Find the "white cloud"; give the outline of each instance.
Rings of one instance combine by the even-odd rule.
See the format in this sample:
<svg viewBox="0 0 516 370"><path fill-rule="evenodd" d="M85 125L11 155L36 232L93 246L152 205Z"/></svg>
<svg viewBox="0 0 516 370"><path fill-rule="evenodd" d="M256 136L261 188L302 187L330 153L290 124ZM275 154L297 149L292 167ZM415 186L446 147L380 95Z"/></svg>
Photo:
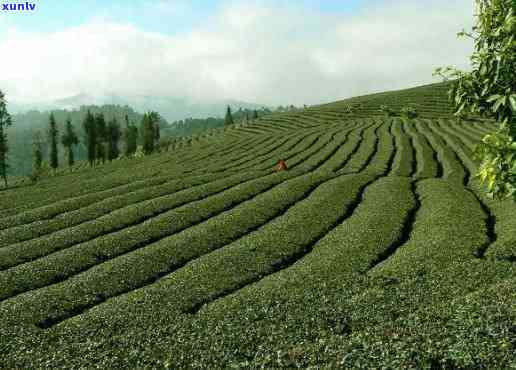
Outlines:
<svg viewBox="0 0 516 370"><path fill-rule="evenodd" d="M473 7L472 1L417 1L396 0L363 10L360 14L352 16L318 15L301 8L272 6L255 3L242 4L228 3L201 27L175 36L146 32L131 26L100 19L72 28L49 34L29 33L12 28L0 36L0 87L15 99L34 100L62 97L80 92L99 93L114 91L121 93L143 93L188 96L205 99L225 97L270 104L311 104L374 91L407 87L435 81L431 74L436 66L453 64L466 68L472 48L471 42L456 39L456 31L472 25Z"/></svg>

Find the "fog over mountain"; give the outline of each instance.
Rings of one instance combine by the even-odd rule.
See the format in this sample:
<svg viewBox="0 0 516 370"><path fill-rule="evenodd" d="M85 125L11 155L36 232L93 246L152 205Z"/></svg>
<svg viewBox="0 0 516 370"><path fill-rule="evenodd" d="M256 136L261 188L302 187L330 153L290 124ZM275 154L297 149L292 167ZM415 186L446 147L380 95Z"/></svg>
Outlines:
<svg viewBox="0 0 516 370"><path fill-rule="evenodd" d="M183 97L157 96L143 94L137 95L129 95L114 93L115 92L102 95L95 95L86 93L82 93L67 97L48 101L30 102L13 101L9 103L10 110L14 113L21 113L31 110L76 109L83 105L96 105L113 104L125 106L129 106L139 112L143 112L153 110L159 112L166 120L170 122L190 117L195 118L212 117L220 117L224 115L227 105L229 105L234 109L242 108L253 109L257 109L263 107L263 105L227 99L213 100L206 100Z"/></svg>

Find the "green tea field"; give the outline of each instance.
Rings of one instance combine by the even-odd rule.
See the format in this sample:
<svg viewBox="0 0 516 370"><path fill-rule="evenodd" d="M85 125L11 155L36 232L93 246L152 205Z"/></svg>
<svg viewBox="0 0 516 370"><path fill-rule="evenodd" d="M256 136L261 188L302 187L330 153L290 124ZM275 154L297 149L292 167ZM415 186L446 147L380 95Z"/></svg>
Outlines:
<svg viewBox="0 0 516 370"><path fill-rule="evenodd" d="M94 169L86 167L43 179L35 185L24 184L0 192L0 368L295 368L484 368L501 369L516 368L516 202L487 199L475 175L477 164L472 152L480 139L495 128L494 122L475 118L460 121L455 118L443 83L365 96L307 108L299 112L276 113L245 125L239 125L180 149L137 159L122 159ZM387 116L379 110L385 103L397 112L409 105L417 109L418 117ZM276 171L278 159L286 160L288 171Z"/></svg>

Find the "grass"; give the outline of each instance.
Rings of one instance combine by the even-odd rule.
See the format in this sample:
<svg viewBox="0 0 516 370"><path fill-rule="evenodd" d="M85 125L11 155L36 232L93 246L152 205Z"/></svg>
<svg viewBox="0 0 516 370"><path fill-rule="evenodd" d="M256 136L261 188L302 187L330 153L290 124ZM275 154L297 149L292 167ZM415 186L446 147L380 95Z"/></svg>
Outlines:
<svg viewBox="0 0 516 370"><path fill-rule="evenodd" d="M512 368L516 366L516 238L516 203L487 200L474 174L477 165L473 155L475 145L494 125L474 117L459 123L452 115L444 83L377 94L311 107L299 112L278 113L245 126L222 130L208 141L133 161L125 159L93 169L83 165L30 186L21 184L0 194L0 368L296 368ZM404 106L415 106L417 119L385 117L379 108L386 104L399 113ZM289 171L275 172L277 159L286 159Z"/></svg>

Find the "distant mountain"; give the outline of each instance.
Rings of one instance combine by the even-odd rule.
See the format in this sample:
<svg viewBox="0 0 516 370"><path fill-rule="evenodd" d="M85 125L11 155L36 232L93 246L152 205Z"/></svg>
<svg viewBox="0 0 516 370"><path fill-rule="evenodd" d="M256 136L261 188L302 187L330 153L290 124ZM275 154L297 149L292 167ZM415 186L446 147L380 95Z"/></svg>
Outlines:
<svg viewBox="0 0 516 370"><path fill-rule="evenodd" d="M102 105L107 104L114 105L129 106L141 113L151 110L159 112L166 120L170 122L187 118L222 117L225 113L226 106L229 105L235 110L239 108L246 109L260 109L263 105L228 99L200 100L184 97L176 97L158 96L139 94L141 95L124 95L113 93L101 95L93 95L85 93L80 94L51 101L35 102L26 103L18 102L12 102L9 106L10 111L17 113L33 110L69 109L69 110L78 108L83 105Z"/></svg>

